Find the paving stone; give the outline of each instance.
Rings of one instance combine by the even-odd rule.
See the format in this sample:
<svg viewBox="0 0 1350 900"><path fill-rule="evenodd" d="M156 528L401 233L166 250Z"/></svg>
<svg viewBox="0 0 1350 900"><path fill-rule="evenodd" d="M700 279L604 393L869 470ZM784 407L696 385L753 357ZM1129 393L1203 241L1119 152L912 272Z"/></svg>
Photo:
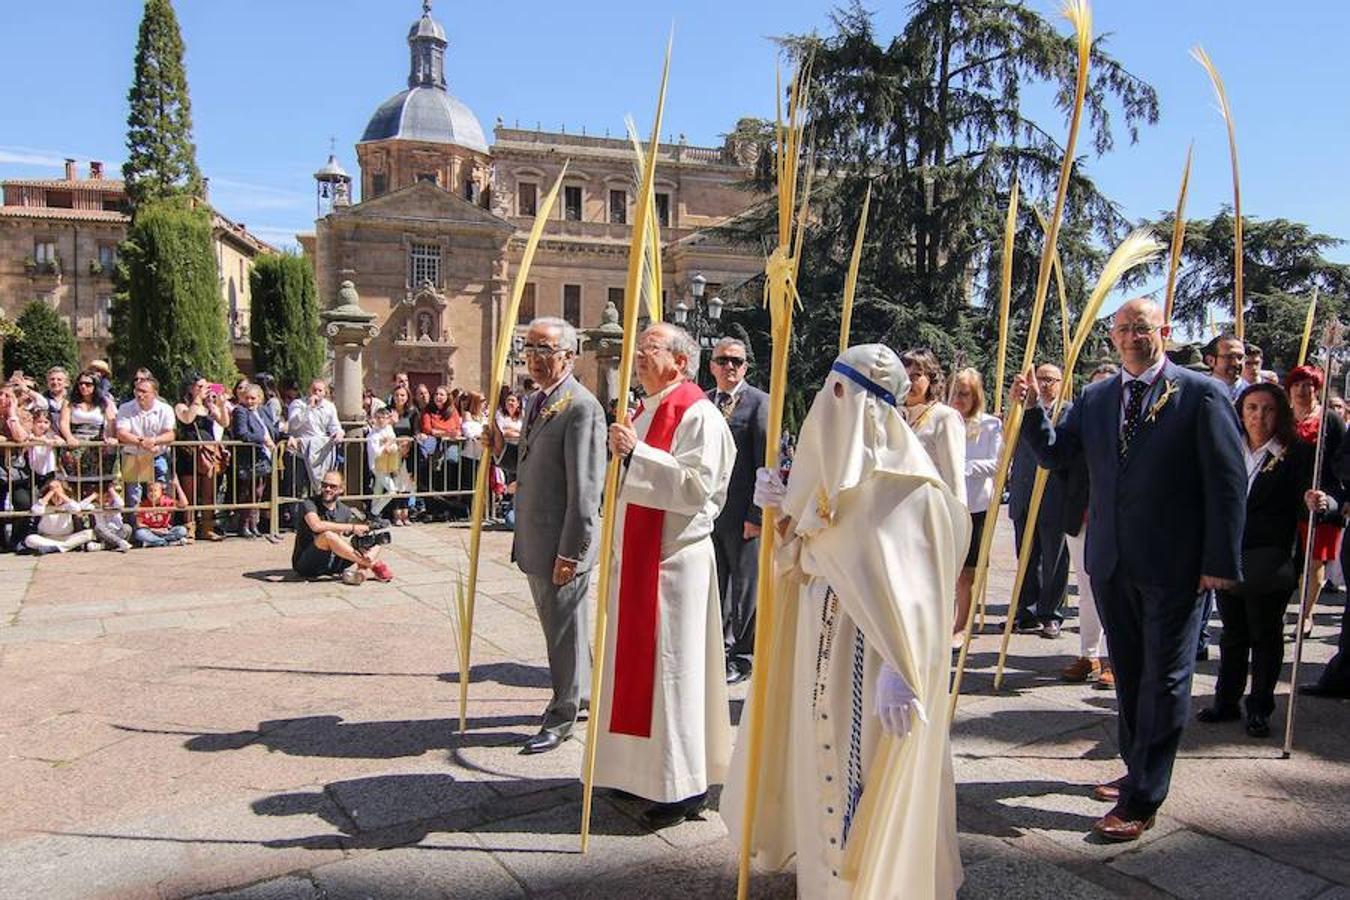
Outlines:
<svg viewBox="0 0 1350 900"><path fill-rule="evenodd" d="M288 876L229 891L198 895L194 900L324 900L322 896L310 880L300 877Z"/></svg>
<svg viewBox="0 0 1350 900"><path fill-rule="evenodd" d="M1116 895L1063 869L1047 865L1029 855L987 859L965 867L965 880L958 893L959 900L1064 900L1067 896L1079 900L1109 900Z"/></svg>
<svg viewBox="0 0 1350 900"><path fill-rule="evenodd" d="M1329 886L1326 881L1229 843L1190 831L1182 831L1112 861L1109 865L1115 870L1144 880L1174 895L1202 900L1295 900L1314 897Z"/></svg>
<svg viewBox="0 0 1350 900"><path fill-rule="evenodd" d="M326 786L326 792L352 821L358 832L371 832L406 824L427 822L432 820L453 821L461 828L477 824L479 805L493 803L497 796L481 782L459 780L449 774L423 774L391 774L333 783Z"/></svg>
<svg viewBox="0 0 1350 900"><path fill-rule="evenodd" d="M470 834L434 834L421 844L411 847L359 853L344 861L329 864L313 871L313 878L325 900L372 900L397 897L401 900L456 900L460 898L481 898L487 900L525 897L523 886L490 854L477 848Z"/></svg>

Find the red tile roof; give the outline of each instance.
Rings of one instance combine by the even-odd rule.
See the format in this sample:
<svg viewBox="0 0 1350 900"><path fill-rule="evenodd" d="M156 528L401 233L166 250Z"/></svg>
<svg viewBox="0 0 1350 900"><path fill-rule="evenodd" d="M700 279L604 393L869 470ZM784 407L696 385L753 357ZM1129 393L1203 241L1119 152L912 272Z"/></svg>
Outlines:
<svg viewBox="0 0 1350 900"><path fill-rule="evenodd" d="M123 213L113 210L74 209L43 207L11 206L0 205L0 217L7 218L40 219L74 221L94 221L124 224L130 222L130 217Z"/></svg>
<svg viewBox="0 0 1350 900"><path fill-rule="evenodd" d="M0 182L0 186L33 187L52 189L77 190L94 190L106 193L125 193L124 180L103 178L104 179L23 179L7 180Z"/></svg>

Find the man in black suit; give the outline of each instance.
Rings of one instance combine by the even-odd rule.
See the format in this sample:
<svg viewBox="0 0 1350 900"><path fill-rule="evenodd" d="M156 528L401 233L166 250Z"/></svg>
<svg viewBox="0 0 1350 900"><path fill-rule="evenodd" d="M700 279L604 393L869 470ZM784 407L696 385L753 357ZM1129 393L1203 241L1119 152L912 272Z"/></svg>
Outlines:
<svg viewBox="0 0 1350 900"><path fill-rule="evenodd" d="M1016 630L1020 633L1039 633L1046 638L1059 637L1063 619L1062 609L1067 587L1069 560L1065 538L1065 476L1053 472L1047 481L1030 549L1030 557L1018 604ZM1025 552L1026 526L1032 492L1038 466L1030 445L1019 443L1015 450L1009 477L1009 514L1014 524L1016 545L1019 555ZM1037 395L1041 409L1049 415L1061 391L1063 374L1057 366L1045 362L1035 370ZM1066 403L1065 416L1072 405Z"/></svg>
<svg viewBox="0 0 1350 900"><path fill-rule="evenodd" d="M1042 466L1067 470L1080 456L1087 461L1090 482L1086 564L1110 645L1116 679L1119 749L1127 770L1124 777L1094 789L1093 796L1116 805L1092 827L1104 840L1133 841L1151 827L1168 791L1172 767L1188 715L1203 592L1235 588L1240 578L1240 545L1245 519L1246 472L1236 414L1227 394L1216 381L1173 365L1163 356L1162 312L1154 301L1141 298L1126 302L1115 315L1111 335L1123 368L1121 375L1089 386L1058 428L1035 406L1028 409L1022 435ZM1029 394L1030 376L1021 373L1013 380L1012 401L1022 403Z"/></svg>
<svg viewBox="0 0 1350 900"><path fill-rule="evenodd" d="M750 675L753 652L761 510L752 502L757 468L764 464L769 396L744 381L749 361L744 343L733 338L722 338L712 350L711 371L717 387L706 395L725 416L735 441L736 455L724 506L714 525L713 537L721 603L728 684L738 683Z"/></svg>

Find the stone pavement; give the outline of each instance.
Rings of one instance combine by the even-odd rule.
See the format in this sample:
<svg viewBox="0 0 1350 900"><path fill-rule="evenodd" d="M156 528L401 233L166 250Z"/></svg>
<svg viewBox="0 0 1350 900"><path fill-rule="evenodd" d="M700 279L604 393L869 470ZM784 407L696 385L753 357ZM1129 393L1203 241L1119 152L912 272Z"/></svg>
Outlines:
<svg viewBox="0 0 1350 900"><path fill-rule="evenodd" d="M508 535L486 536L468 733L458 734L450 594L467 532L442 525L396 531L393 584L304 584L288 577L289 546L240 541L132 553L0 558L0 898L290 898L734 897L734 851L716 814L653 835L641 827L632 808L597 795L591 853L578 854L580 741L541 757L520 757L514 745L533 732L548 691L542 643L524 581L508 562ZM1102 807L1086 797L1089 784L1117 775L1111 694L1057 682L1054 672L1075 654L1078 636L1072 627L1057 641L1016 635L1003 692L991 692L997 637L977 637L954 739L966 898L1350 898L1348 702L1302 700L1295 758L1280 760L1277 740L1247 740L1239 724L1190 727L1168 804L1155 829L1134 846L1105 846L1084 837ZM1327 597L1307 658L1325 661L1339 621L1339 597ZM1011 574L1006 527L996 550L992 597L1006 597ZM792 897L791 875L756 877L755 897ZM1212 661L1196 681L1201 703L1212 693ZM746 688L736 688L734 715Z"/></svg>

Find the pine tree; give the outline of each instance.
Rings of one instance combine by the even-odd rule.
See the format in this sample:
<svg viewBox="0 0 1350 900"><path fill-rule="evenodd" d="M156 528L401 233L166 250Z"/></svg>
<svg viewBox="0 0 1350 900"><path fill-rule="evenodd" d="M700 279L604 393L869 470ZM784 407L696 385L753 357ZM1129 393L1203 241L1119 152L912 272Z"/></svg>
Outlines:
<svg viewBox="0 0 1350 900"><path fill-rule="evenodd" d="M226 324L226 310L219 290L210 214L182 199L165 199L138 208L120 252L118 296L114 299L114 330L113 355L118 375L126 377L134 367L148 367L161 381L177 379L191 371L216 380L228 380L235 371Z"/></svg>
<svg viewBox="0 0 1350 900"><path fill-rule="evenodd" d="M1002 222L1014 170L1020 178L1023 211L1014 261L1014 315L1025 322L1040 255L1041 233L1029 206L1051 202L1057 183L1067 116L1033 120L1022 102L1027 91L1052 89L1061 109L1071 100L1076 72L1074 39L1069 29L1015 0L913 0L908 19L894 37L877 34L872 14L856 1L834 13L832 34L791 36L781 41L794 59L810 59L809 131L818 169L798 281L804 305L796 320L789 409L805 407L832 359L813 350L836 342L842 285L864 192L872 185L871 209L852 327L853 342L880 341L899 349L930 346L949 367L958 361L991 371L989 348L995 345ZM1092 182L1080 161L1073 170L1059 242L1072 300L1081 302L1105 255L1099 245L1122 239L1130 224ZM1113 146L1112 113L1119 109L1127 135L1158 118L1157 93L1103 51L1100 37L1094 47L1080 144L1103 154ZM767 325L752 284L739 309L728 308L726 317L741 320L765 357ZM741 235L757 248L774 225L771 212L765 218L746 217ZM1051 356L1058 345L1058 311L1049 314L1042 338ZM770 166L756 166L755 187L774 191ZM1057 308L1052 286L1049 309Z"/></svg>
<svg viewBox="0 0 1350 900"><path fill-rule="evenodd" d="M18 332L17 336L7 341L5 351L5 376L19 369L41 383L46 371L53 366L63 366L71 374L78 370L79 356L75 337L66 321L44 300L35 300L24 309L15 322Z"/></svg>
<svg viewBox="0 0 1350 900"><path fill-rule="evenodd" d="M127 195L133 209L153 200L176 195L201 196L202 180L197 165L192 137L191 109L186 73L183 60L184 46L171 0L146 0L136 49L134 78L128 97L130 107L127 136L128 157L123 169Z"/></svg>
<svg viewBox="0 0 1350 900"><path fill-rule="evenodd" d="M320 375L324 362L324 343L320 333L319 306L311 263L304 257L288 253L281 255L264 255L257 260L250 274L251 301L250 327L254 370L270 372L280 383L293 378L297 384L303 384Z"/></svg>

